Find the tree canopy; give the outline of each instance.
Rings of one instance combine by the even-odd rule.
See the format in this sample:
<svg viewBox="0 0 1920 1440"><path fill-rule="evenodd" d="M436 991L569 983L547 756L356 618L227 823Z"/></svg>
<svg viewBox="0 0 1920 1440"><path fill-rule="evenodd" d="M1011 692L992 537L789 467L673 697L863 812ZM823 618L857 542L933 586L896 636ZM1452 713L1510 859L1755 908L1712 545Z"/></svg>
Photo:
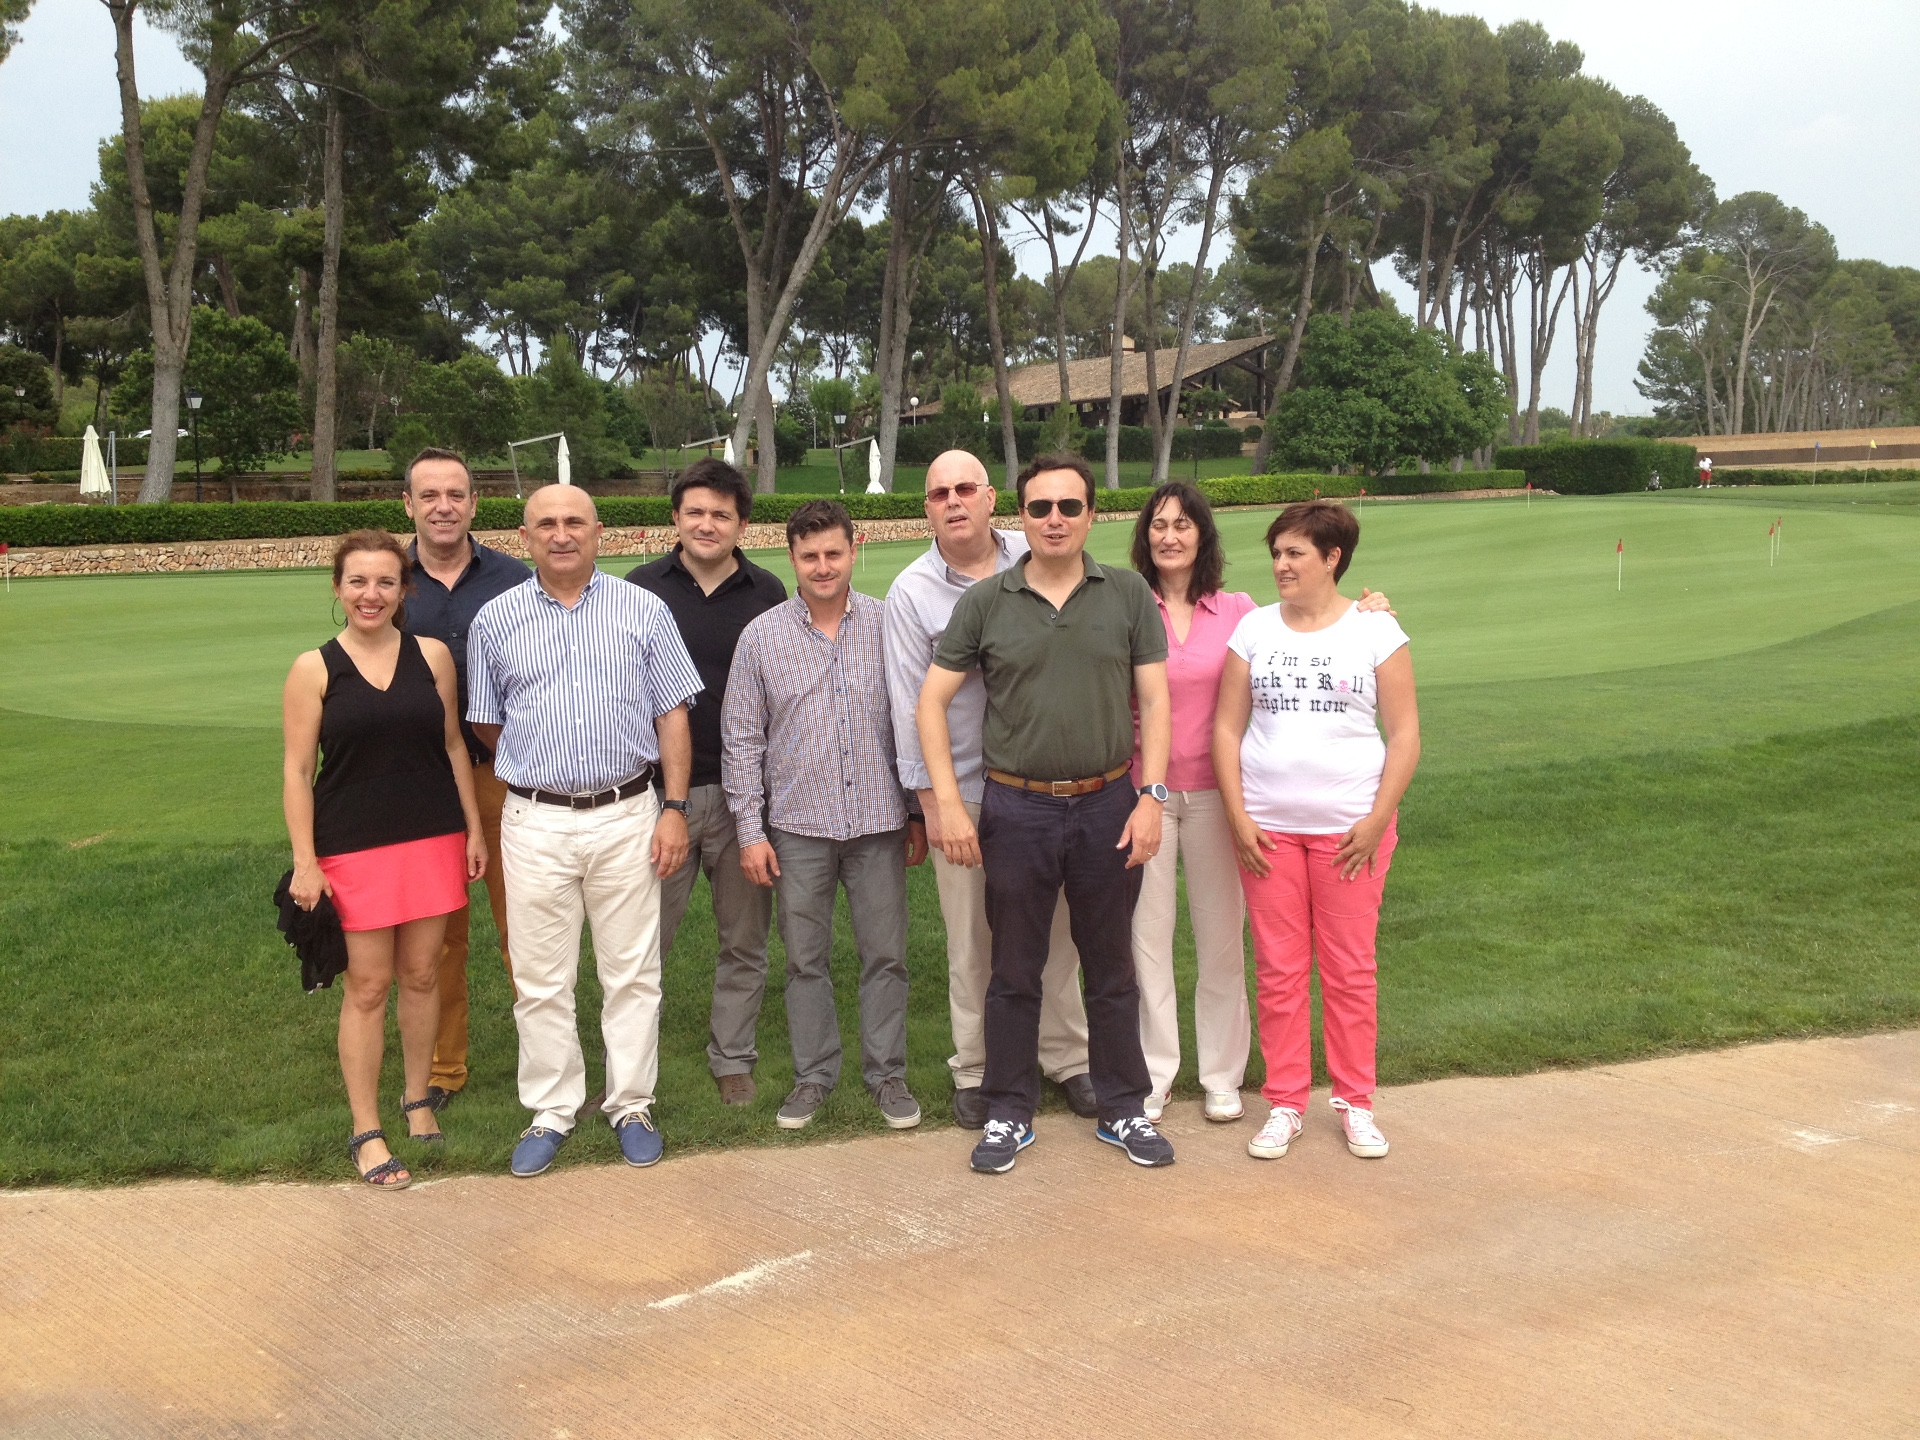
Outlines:
<svg viewBox="0 0 1920 1440"><path fill-rule="evenodd" d="M136 411L154 423L145 498L164 496L196 328L208 313L262 325L295 367L296 430L314 447L314 493L327 492L336 448L442 438L483 455L562 422L586 471L641 464L644 450L723 432L760 453L759 484L771 486L780 438L875 435L888 477L910 398L973 394L995 418L1001 460L1018 463L1011 370L1051 361L1064 399L1070 361L1101 360L1116 379L1133 343L1158 403L1144 407L1156 475L1167 473L1174 429L1217 404L1192 401L1191 347L1217 338L1274 337L1264 373L1217 380L1226 406L1294 416L1261 443L1339 445L1351 465L1395 464L1480 432L1423 410L1390 433L1326 398L1294 404L1338 354L1414 330L1412 374L1449 373L1475 418L1499 397L1498 440L1595 434L1594 361L1619 275L1630 264L1660 275L1639 383L1661 425L1718 432L1920 419L1920 272L1841 256L1819 222L1761 191L1721 199L1660 107L1591 73L1580 50L1531 21L1501 25L1394 0L521 0L349 0L318 8L271 0L107 0L124 105L86 209L0 217L0 338L44 369L48 402L5 423L70 429ZM135 14L171 32L204 79L198 93L139 100ZM1384 321L1383 265L1406 282L1406 316ZM1549 359L1572 348L1573 393L1546 394ZM1048 435L1063 444L1082 416L1061 403ZM26 11L20 0L0 0L0 35ZM828 411L813 398L820 380L845 383ZM1193 264L1170 259L1178 233L1197 242ZM1112 484L1121 427L1108 426Z"/></svg>

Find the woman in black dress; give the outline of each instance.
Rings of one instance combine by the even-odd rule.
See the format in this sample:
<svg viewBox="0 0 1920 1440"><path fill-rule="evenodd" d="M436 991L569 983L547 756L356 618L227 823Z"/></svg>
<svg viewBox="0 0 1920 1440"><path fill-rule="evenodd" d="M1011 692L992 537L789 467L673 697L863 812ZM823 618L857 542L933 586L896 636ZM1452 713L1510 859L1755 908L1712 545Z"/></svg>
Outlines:
<svg viewBox="0 0 1920 1440"><path fill-rule="evenodd" d="M348 1153L364 1181L381 1189L405 1189L411 1175L388 1148L379 1123L378 1083L384 1048L386 1002L396 976L405 1079L402 1109L413 1140L442 1139L426 1093L438 1018L437 966L447 915L467 902L466 883L483 875L487 861L466 746L458 726L455 668L441 641L407 635L399 627L411 564L404 548L385 531L361 530L345 536L333 557L334 591L346 612L346 627L337 638L295 660L284 689L284 808L294 856L291 896L307 909L329 894L340 915L349 953L339 1028L339 1053L354 1125ZM316 751L325 755L315 778Z"/></svg>

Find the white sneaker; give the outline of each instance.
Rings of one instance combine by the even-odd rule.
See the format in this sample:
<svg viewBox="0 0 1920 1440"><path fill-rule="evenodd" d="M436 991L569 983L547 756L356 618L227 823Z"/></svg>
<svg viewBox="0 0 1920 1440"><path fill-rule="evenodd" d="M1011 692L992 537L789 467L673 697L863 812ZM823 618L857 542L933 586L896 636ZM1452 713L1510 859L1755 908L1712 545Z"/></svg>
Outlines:
<svg viewBox="0 0 1920 1440"><path fill-rule="evenodd" d="M1347 1102L1336 1097L1331 1100L1332 1107L1341 1112L1350 1154L1362 1158L1378 1158L1388 1155L1389 1144L1374 1122L1372 1111L1352 1106Z"/></svg>
<svg viewBox="0 0 1920 1440"><path fill-rule="evenodd" d="M1151 1092L1144 1098L1143 1107L1145 1118L1151 1122L1158 1122L1162 1117L1165 1105L1170 1101L1170 1092L1166 1093Z"/></svg>
<svg viewBox="0 0 1920 1440"><path fill-rule="evenodd" d="M1248 1154L1255 1159L1278 1159L1286 1154L1292 1139L1301 1133L1303 1122L1299 1113L1288 1107L1274 1107L1262 1128L1248 1144Z"/></svg>
<svg viewBox="0 0 1920 1440"><path fill-rule="evenodd" d="M1239 1120L1244 1113L1241 1097L1237 1090L1222 1091L1207 1091L1204 1103L1204 1112L1206 1120L1223 1123Z"/></svg>

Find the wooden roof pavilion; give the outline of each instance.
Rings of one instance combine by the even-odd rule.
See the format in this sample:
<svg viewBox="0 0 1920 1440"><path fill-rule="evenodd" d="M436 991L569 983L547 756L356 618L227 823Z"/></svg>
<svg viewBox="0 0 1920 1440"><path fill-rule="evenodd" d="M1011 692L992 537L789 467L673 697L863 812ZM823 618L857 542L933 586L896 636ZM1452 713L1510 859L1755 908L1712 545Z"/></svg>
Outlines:
<svg viewBox="0 0 1920 1440"><path fill-rule="evenodd" d="M1264 336L1189 345L1182 390L1207 388L1220 371L1230 366L1253 374L1256 384L1256 412L1264 415L1269 397L1265 353L1276 337ZM1070 361L1066 367L1070 399L1090 424L1105 424L1110 401L1111 360L1109 356ZM1060 402L1059 366L1049 361L1017 368L1009 377L1011 394L1030 418L1047 418ZM1121 424L1144 424L1148 391L1147 355L1130 348L1122 355ZM1154 356L1158 395L1163 403L1178 352L1172 347L1159 349ZM902 412L904 418L932 416L941 412L938 400Z"/></svg>

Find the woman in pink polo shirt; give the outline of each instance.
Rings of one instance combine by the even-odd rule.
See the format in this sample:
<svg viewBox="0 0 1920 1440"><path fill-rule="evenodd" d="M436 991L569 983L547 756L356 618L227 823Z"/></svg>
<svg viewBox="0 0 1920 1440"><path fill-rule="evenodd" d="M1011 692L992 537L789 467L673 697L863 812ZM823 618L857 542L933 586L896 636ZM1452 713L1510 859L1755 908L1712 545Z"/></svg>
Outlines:
<svg viewBox="0 0 1920 1440"><path fill-rule="evenodd" d="M1243 943L1245 910L1234 845L1211 757L1216 699L1230 639L1241 619L1258 608L1250 594L1223 591L1224 552L1208 500L1192 485L1175 481L1157 488L1137 521L1130 562L1155 591L1168 636L1172 734L1160 851L1146 864L1131 929L1140 1000L1142 1044L1152 1085L1144 1105L1148 1119L1159 1120L1182 1061L1173 959L1178 859L1184 855L1188 903L1196 945L1197 975L1193 1002L1199 1073L1207 1119L1227 1123L1244 1114L1240 1094L1250 1050L1250 1024ZM1367 609L1386 609L1386 597L1368 593ZM1133 779L1140 783L1139 756L1136 752Z"/></svg>

